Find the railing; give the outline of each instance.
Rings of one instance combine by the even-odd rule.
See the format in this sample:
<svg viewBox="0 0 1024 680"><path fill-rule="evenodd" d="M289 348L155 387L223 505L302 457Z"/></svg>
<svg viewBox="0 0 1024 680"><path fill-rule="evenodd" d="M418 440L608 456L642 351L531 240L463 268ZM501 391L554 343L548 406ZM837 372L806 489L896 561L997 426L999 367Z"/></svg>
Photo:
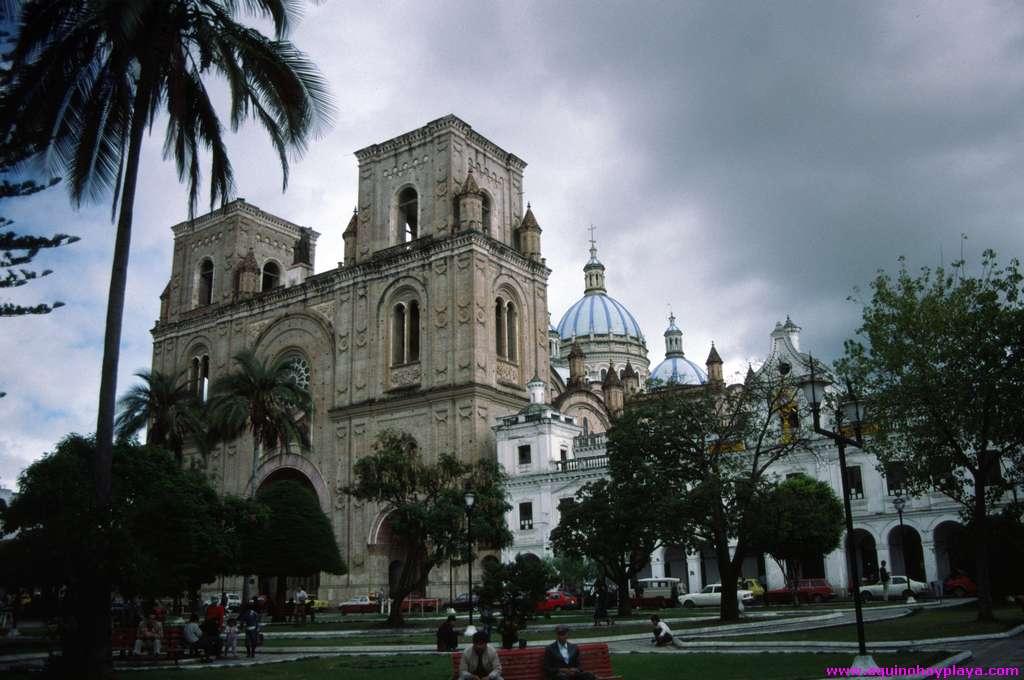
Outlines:
<svg viewBox="0 0 1024 680"><path fill-rule="evenodd" d="M588 434L580 435L575 437L573 447L575 451L592 450L606 447L607 437L605 433L599 433L595 434Z"/></svg>
<svg viewBox="0 0 1024 680"><path fill-rule="evenodd" d="M565 472L600 469L607 467L608 458L605 454L601 456L595 456L556 461L553 462L557 470L561 472Z"/></svg>

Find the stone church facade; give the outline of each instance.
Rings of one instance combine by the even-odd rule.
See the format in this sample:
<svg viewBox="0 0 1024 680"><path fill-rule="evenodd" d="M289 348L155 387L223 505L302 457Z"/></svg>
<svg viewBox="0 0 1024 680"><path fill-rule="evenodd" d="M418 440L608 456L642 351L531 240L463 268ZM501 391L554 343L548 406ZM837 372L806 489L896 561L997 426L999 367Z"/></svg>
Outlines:
<svg viewBox="0 0 1024 680"><path fill-rule="evenodd" d="M358 206L343 234L344 263L314 276L316 232L270 214L240 199L195 220L175 225L171 280L161 298L161 315L153 330L153 370L187 373L196 392L204 398L212 381L234 369L232 355L250 348L265 362L290 365L299 381L308 385L313 398L312 412L304 416L313 444L308 452L261 451L255 461L250 435L217 449L208 460L207 469L221 493L243 495L279 479L296 479L310 486L330 519L350 573L320 576L317 596L333 601L387 587L401 553L378 506L354 502L340 490L352 482L353 463L370 452L377 434L388 428L412 433L428 460L447 450L468 461L496 454L493 426L497 418L520 412L528 403L526 383L549 372L547 280L550 273L540 253L540 226L523 200L522 181L526 163L489 141L456 116L447 116L406 134L355 152L359 165ZM430 592L448 594L448 568L431 573Z"/></svg>

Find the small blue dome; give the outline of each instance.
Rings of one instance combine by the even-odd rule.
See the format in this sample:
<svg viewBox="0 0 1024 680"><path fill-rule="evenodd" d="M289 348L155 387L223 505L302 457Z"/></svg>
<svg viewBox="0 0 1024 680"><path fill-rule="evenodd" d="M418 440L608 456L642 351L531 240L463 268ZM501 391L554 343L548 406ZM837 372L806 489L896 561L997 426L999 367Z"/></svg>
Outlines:
<svg viewBox="0 0 1024 680"><path fill-rule="evenodd" d="M655 368L651 371L650 380L666 384L670 383L683 384L705 384L707 380L707 374L702 368L685 357L676 355L667 357Z"/></svg>
<svg viewBox="0 0 1024 680"><path fill-rule="evenodd" d="M609 335L629 336L642 341L643 335L635 318L622 304L604 293L589 293L569 308L556 328L562 340L568 340L578 336L601 335Z"/></svg>

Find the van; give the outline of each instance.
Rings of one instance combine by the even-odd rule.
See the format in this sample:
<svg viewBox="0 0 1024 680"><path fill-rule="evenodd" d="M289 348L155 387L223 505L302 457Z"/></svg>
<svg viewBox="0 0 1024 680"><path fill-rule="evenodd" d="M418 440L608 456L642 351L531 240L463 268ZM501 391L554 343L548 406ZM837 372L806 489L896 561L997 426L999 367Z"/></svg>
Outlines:
<svg viewBox="0 0 1024 680"><path fill-rule="evenodd" d="M659 578L645 578L636 580L636 586L631 587L631 594L634 606L643 607L655 607L659 608L676 606L675 596L686 594L686 586L682 585L679 578L671 577L661 577Z"/></svg>

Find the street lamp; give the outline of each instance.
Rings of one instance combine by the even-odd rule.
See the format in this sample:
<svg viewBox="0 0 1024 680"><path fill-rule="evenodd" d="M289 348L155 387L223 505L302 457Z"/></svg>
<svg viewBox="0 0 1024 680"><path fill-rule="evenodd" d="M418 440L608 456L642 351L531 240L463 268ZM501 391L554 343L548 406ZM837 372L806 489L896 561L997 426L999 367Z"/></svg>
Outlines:
<svg viewBox="0 0 1024 680"><path fill-rule="evenodd" d="M852 581L859 652L853 663L853 668L876 668L875 660L867 654L860 586L860 572L853 543L853 525L845 451L847 445L858 449L863 448L861 426L864 414L862 404L853 393L851 385L847 384L847 394L836 413L836 432L821 428L820 415L821 400L829 383L825 378L816 376L813 356L809 355L810 375L802 381L801 387L812 412L814 432L833 440L837 445L845 513L847 561ZM842 435L842 422L848 422L853 428L854 440Z"/></svg>
<svg viewBox="0 0 1024 680"><path fill-rule="evenodd" d="M473 581L472 568L473 564L472 553L472 531L471 527L472 517L475 501L475 494L471 491L466 491L464 495L464 501L466 510L467 522L467 532L469 591L469 624L466 629L465 634L470 637L476 632L473 623Z"/></svg>
<svg viewBox="0 0 1024 680"><path fill-rule="evenodd" d="M893 502L899 517L900 535L900 547L904 573L909 583L909 572L906 555L905 536L903 517L903 513L906 503L906 499L902 497L902 491L897 491L897 495ZM913 597L913 590L908 588L911 594L907 599L908 604L916 601Z"/></svg>

